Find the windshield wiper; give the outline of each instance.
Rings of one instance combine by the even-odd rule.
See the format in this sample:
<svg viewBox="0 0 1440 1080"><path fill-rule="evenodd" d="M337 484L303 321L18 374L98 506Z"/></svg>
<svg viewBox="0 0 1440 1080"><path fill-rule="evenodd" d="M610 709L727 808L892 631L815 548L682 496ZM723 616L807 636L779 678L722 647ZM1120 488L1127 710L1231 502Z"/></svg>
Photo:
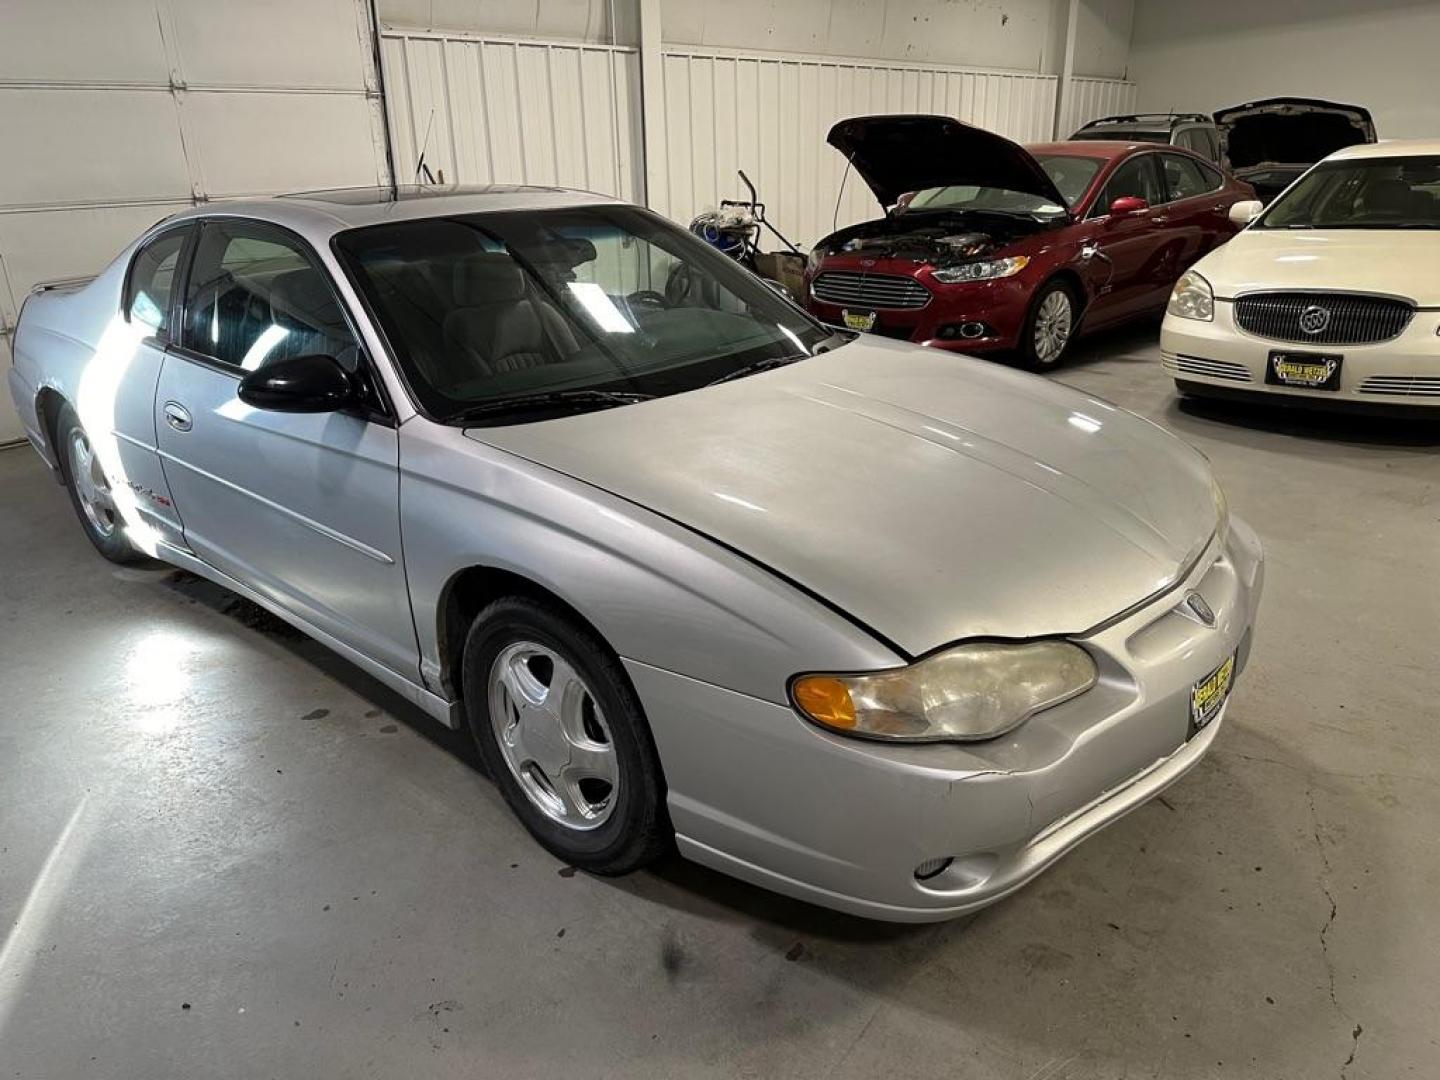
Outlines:
<svg viewBox="0 0 1440 1080"><path fill-rule="evenodd" d="M747 376L787 365L808 358L808 354L799 354L790 356L763 358L738 368L703 385L713 386Z"/></svg>
<svg viewBox="0 0 1440 1080"><path fill-rule="evenodd" d="M446 417L448 423L459 423L517 412L524 412L566 407L572 405L600 408L614 407L632 404L654 398L652 394L584 388L567 389L519 395L483 402L457 410Z"/></svg>

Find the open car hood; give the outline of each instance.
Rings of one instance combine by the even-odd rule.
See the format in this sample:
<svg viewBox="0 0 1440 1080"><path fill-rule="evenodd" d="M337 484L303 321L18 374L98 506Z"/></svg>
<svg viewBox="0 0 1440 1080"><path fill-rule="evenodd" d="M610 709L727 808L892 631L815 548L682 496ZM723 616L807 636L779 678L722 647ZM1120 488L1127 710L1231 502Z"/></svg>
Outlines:
<svg viewBox="0 0 1440 1080"><path fill-rule="evenodd" d="M1376 131L1370 113L1363 107L1307 98L1271 98L1218 110L1213 116L1219 130L1223 163L1232 170L1274 165L1307 166L1346 146L1377 141Z"/></svg>
<svg viewBox="0 0 1440 1080"><path fill-rule="evenodd" d="M971 185L1002 188L1045 198L1064 208L1068 204L1035 158L1020 145L993 133L944 116L905 114L853 117L834 124L827 137L827 142L841 152L873 191L883 208L894 206L901 195L933 187Z"/></svg>

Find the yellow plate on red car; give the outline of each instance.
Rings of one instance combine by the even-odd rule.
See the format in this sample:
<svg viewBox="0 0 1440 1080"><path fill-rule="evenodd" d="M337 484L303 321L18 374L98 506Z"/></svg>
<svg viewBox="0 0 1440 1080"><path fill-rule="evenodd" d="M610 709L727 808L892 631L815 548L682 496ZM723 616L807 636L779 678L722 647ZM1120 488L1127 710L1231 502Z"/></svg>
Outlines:
<svg viewBox="0 0 1440 1080"><path fill-rule="evenodd" d="M861 331L870 331L875 325L877 314L873 311L864 311L854 312L847 309L842 309L841 316L846 329Z"/></svg>
<svg viewBox="0 0 1440 1080"><path fill-rule="evenodd" d="M1190 707L1190 724L1187 738L1192 737L1210 723L1219 712L1229 694L1233 681L1237 655L1233 652L1222 664L1192 687Z"/></svg>

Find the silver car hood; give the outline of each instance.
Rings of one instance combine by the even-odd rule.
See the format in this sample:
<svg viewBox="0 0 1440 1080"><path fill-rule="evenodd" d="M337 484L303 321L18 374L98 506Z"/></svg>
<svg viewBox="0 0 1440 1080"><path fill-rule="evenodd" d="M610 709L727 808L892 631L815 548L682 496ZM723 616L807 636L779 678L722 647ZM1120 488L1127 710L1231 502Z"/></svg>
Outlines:
<svg viewBox="0 0 1440 1080"><path fill-rule="evenodd" d="M912 656L970 636L1025 637L1084 631L1170 584L1203 548L1217 526L1208 465L1198 453L1143 419L1061 385L980 361L873 338L863 338L819 357L702 390L561 419L468 431L470 437L592 484L697 530L814 593Z"/></svg>

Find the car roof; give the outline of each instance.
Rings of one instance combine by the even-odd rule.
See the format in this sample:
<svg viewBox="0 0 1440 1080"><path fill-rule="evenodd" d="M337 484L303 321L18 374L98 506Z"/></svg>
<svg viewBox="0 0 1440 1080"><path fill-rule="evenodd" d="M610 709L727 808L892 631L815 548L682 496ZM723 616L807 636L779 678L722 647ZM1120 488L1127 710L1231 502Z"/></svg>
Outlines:
<svg viewBox="0 0 1440 1080"><path fill-rule="evenodd" d="M304 192L259 199L214 201L176 215L168 221L210 216L241 216L272 222L309 236L325 238L346 229L421 218L513 210L548 209L623 202L607 195L562 188L519 185L494 185L478 186L444 185L415 186L403 185L396 187L356 187Z"/></svg>
<svg viewBox="0 0 1440 1080"><path fill-rule="evenodd" d="M1365 158L1378 158L1408 156L1440 156L1440 139L1397 139L1355 145L1343 148L1329 155L1325 160L1329 161Z"/></svg>
<svg viewBox="0 0 1440 1080"><path fill-rule="evenodd" d="M1114 159L1123 157L1134 151L1145 149L1155 150L1158 146L1154 143L1118 140L1083 139L1026 144L1026 149L1033 155L1039 154Z"/></svg>

